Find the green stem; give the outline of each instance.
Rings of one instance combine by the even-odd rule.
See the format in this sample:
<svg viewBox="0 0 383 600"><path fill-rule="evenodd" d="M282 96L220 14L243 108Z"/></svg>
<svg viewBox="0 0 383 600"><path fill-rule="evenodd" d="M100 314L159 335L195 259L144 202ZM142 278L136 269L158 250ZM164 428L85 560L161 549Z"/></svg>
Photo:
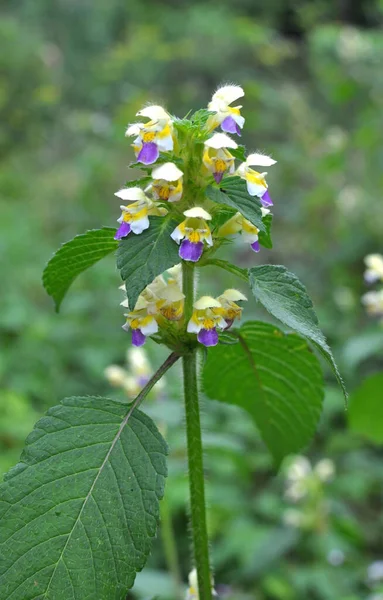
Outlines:
<svg viewBox="0 0 383 600"><path fill-rule="evenodd" d="M194 553L194 557L198 580L199 600L212 600L212 591L210 569L208 536L207 532L203 461L203 454L198 393L197 372L197 352L195 348L191 353L183 356L184 389L189 473L191 525ZM188 321L192 312L194 297L194 267L183 264L183 291L185 295L185 316Z"/></svg>
<svg viewBox="0 0 383 600"><path fill-rule="evenodd" d="M183 589L177 550L171 516L170 507L165 495L160 505L161 528L162 538L168 568L172 576L175 596L178 600L182 600L183 596Z"/></svg>

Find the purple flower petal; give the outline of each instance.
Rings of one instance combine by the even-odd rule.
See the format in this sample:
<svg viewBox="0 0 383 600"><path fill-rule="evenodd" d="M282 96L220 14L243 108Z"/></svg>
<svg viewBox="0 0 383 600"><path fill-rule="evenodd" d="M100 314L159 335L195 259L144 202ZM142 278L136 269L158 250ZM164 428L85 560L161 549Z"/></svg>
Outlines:
<svg viewBox="0 0 383 600"><path fill-rule="evenodd" d="M251 244L251 247L254 252L259 252L260 250L260 245L258 240L255 241L255 242Z"/></svg>
<svg viewBox="0 0 383 600"><path fill-rule="evenodd" d="M261 204L265 207L268 207L273 205L273 202L269 194L268 190L264 191L266 192L260 197Z"/></svg>
<svg viewBox="0 0 383 600"><path fill-rule="evenodd" d="M218 344L218 334L215 328L211 329L201 329L197 336L198 341L206 347L215 346Z"/></svg>
<svg viewBox="0 0 383 600"><path fill-rule="evenodd" d="M188 261L197 262L200 258L203 252L203 248L204 246L203 242L192 243L188 239L184 239L180 246L179 252L179 256L184 260Z"/></svg>
<svg viewBox="0 0 383 600"><path fill-rule="evenodd" d="M156 143L152 142L143 143L142 147L137 157L137 161L147 165L156 162L159 156L159 151Z"/></svg>
<svg viewBox="0 0 383 600"><path fill-rule="evenodd" d="M130 224L127 222L122 222L116 233L116 235L114 237L115 240L118 240L122 238L127 236L130 233L131 229Z"/></svg>
<svg viewBox="0 0 383 600"><path fill-rule="evenodd" d="M217 184L219 184L221 181L223 177L223 172L217 172L213 173L214 178Z"/></svg>
<svg viewBox="0 0 383 600"><path fill-rule="evenodd" d="M240 128L234 119L230 116L229 116L225 118L221 124L221 128L223 132L229 133L236 134L241 137L241 132Z"/></svg>
<svg viewBox="0 0 383 600"><path fill-rule="evenodd" d="M140 329L133 329L132 332L132 344L137 347L138 347L142 346L145 342L146 340L146 336L142 333Z"/></svg>

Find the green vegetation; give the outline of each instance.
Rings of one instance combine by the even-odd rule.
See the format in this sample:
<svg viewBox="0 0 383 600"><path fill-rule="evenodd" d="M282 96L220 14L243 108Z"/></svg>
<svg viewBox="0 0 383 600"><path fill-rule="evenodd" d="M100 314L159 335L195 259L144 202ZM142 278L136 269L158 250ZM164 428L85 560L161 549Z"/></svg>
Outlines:
<svg viewBox="0 0 383 600"><path fill-rule="evenodd" d="M1 473L16 463L26 436L39 416L66 397L101 394L125 402L124 391L111 389L103 370L112 363L122 364L129 339L121 329L120 278L112 256L115 244L110 235L119 202L112 193L126 182L127 165L135 159L123 130L148 97L180 115L206 104L213 88L223 81L234 81L245 87L244 113L247 119L243 137L249 150L267 150L279 161L267 177L274 194L273 248L266 242L257 256L238 245L229 246L244 269L257 269L260 263L285 264L304 281L319 313L320 322L351 395L349 417L331 369L327 368L324 410L318 433L306 453L314 467L298 463L299 478L287 459L278 474L261 438L247 412L231 405L206 400L202 422L206 452L208 524L213 546L216 588L226 600L379 600L383 584L370 564L383 559L382 532L383 520L381 449L383 430L380 407L383 331L377 320L366 315L360 299L367 287L363 280L364 255L382 250L383 206L382 202L383 48L381 1L294 2L155 2L27 0L5 6L0 24L0 88L0 183L2 293L0 299L0 451ZM166 493L184 582L189 570L189 538L187 534L187 492L184 416L179 396L180 372L169 373L160 399L144 407L160 428L165 426L170 450ZM73 282L73 292L63 301L60 318L41 284L41 271L59 245L79 233L104 226L89 264L112 253ZM129 597L176 599L169 561L164 554L165 534L160 531L147 566ZM248 317L270 319L260 303L272 313L273 285L254 291L260 302L249 301ZM243 328L243 339L262 337L264 343L279 329L252 324ZM217 350L231 359L244 351L244 346L229 337ZM300 344L301 360L317 362L302 338L287 335L286 348ZM52 295L58 304L76 274L75 268ZM218 293L229 276L223 269L221 281L215 274L205 293ZM158 366L167 355L152 342L147 346L154 366ZM315 341L316 328L311 306L305 307L312 320L310 331L299 332ZM324 458L332 461L336 472L327 476L319 466ZM315 429L317 414L313 413L297 429ZM122 269L130 264L128 239L120 256ZM207 361L205 389L209 395L208 364L216 358L212 352ZM319 408L322 399L314 381L310 383ZM238 384L246 388L246 375L238 371ZM265 413L251 415L261 428ZM237 274L232 271L232 287L239 286ZM262 438L275 434L267 424ZM262 352L258 342L250 352ZM137 293L146 284L137 280ZM154 226L141 237L153 235Z"/></svg>

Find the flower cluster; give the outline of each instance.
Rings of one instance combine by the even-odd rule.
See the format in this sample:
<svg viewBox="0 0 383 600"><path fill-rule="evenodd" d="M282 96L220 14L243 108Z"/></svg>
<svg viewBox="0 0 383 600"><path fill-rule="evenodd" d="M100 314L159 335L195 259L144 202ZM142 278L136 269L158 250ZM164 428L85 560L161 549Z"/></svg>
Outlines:
<svg viewBox="0 0 383 600"><path fill-rule="evenodd" d="M177 121L160 106L148 106L138 112L137 116L149 119L148 121L131 124L126 131L126 136L134 136L133 147L138 162L146 168L154 165L151 175L151 182L144 191L140 187L123 188L114 195L130 204L121 206L122 213L119 219L120 226L116 234L116 239L124 238L131 233L140 234L149 227L149 216L165 216L171 209L168 203L181 203L182 211L187 218L173 231L172 238L180 245L179 256L184 260L196 262L201 258L205 245L210 248L214 244L213 236L219 238L241 232L246 239L248 232L254 238L258 233L257 228L239 214L228 228L217 231L217 235L212 236L207 221L211 220L207 198L196 206L194 198L183 198L183 183L184 171L173 162L163 162L164 153L181 164L186 161L182 147L176 153L175 148L179 146L177 138ZM220 184L225 175L236 175L246 181L247 189L250 196L258 198L263 207L267 208L273 205L265 178L268 173L256 171L253 167L268 167L274 165L276 161L266 155L258 153L251 154L235 170L235 156L229 151L238 149L237 143L227 133L239 135L246 119L240 114L241 106L232 107L231 103L244 95L243 89L235 85L226 85L217 90L208 106L208 117L204 127L205 139L198 169L199 175L209 183L209 177L213 176L216 183ZM222 132L209 134L220 125ZM259 245L255 243L255 251L259 251ZM252 239L251 246L258 240Z"/></svg>
<svg viewBox="0 0 383 600"><path fill-rule="evenodd" d="M383 283L383 256L378 254L370 254L365 257L366 270L364 274L365 280L368 284L373 284L378 282ZM372 290L366 293L362 297L362 301L365 306L367 311L370 315L383 318L383 286L379 290Z"/></svg>
<svg viewBox="0 0 383 600"><path fill-rule="evenodd" d="M130 399L134 399L149 380L152 374L152 368L150 364L145 349L134 347L128 349L126 357L127 368L112 364L107 367L104 373L106 378L113 387L122 388ZM164 379L162 378L154 386L152 392L158 396L164 388Z"/></svg>
<svg viewBox="0 0 383 600"><path fill-rule="evenodd" d="M139 235L150 227L151 217L169 218L179 223L170 233L171 243L177 244L180 260L193 264L208 259L228 237L240 234L242 241L255 252L260 252L259 229L246 216L220 203L219 198L225 199L223 187L215 202L207 189L223 186L227 176L235 176L238 182L244 181L243 190L249 194L249 200L262 209L262 219L269 213L272 203L266 180L267 173L255 169L273 166L276 161L260 152L250 154L245 158L244 151L229 134L240 136L245 120L241 113L241 105L231 105L244 96L244 90L238 85L224 85L215 92L206 110L195 113L199 117L181 120L171 116L163 107L156 105L147 106L136 114L142 121L128 125L126 135L134 138L132 145L137 161L147 174L140 184L120 189L114 194L123 202L115 239L121 240L132 234ZM206 346L218 344L218 330L226 330L241 313L241 306L235 303L247 299L237 290L228 290L216 299L206 295L195 302L192 318L184 321L184 296L180 279L180 267L177 267L177 276L169 272L159 276L141 293L134 307L129 307L126 299L122 304L129 309L124 327L132 331L132 342L136 347L144 344L147 336L157 334L162 327L166 330L173 321L185 334L196 334L199 342ZM242 157L242 162L236 167L236 156Z"/></svg>
<svg viewBox="0 0 383 600"><path fill-rule="evenodd" d="M322 459L312 468L309 460L303 456L296 456L289 465L286 472L286 483L285 498L295 504L299 504L299 508L288 508L284 513L284 522L288 525L299 528L317 530L321 530L325 526L328 516L328 505L324 495L324 486L327 482L331 481L335 474L335 464L329 459Z"/></svg>
<svg viewBox="0 0 383 600"><path fill-rule="evenodd" d="M154 280L140 295L133 310L125 314L126 320L123 329L132 333L132 344L138 347L144 344L147 336L153 335L159 331L159 326L163 326L166 331L171 323L176 327L181 327L184 316L184 295L181 288L181 265L177 265ZM228 329L233 323L235 319L240 319L242 312L242 308L238 303L247 299L239 290L229 289L216 298L203 296L194 303L193 313L187 324L187 332L191 334L197 334L198 341L206 347L218 345L218 330ZM126 308L130 308L126 297L120 304ZM124 285L119 288L125 291Z"/></svg>

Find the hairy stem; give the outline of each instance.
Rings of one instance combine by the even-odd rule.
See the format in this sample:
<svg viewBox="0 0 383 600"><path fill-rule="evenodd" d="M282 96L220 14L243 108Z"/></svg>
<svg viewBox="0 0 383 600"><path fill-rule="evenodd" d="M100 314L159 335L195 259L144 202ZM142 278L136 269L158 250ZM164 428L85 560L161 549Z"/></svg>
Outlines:
<svg viewBox="0 0 383 600"><path fill-rule="evenodd" d="M199 600L211 600L212 596L208 539L206 519L206 510L203 463L203 452L201 435L200 412L198 395L197 372L197 352L195 348L191 353L183 356L184 389L189 473L191 524L195 564L197 572L199 596ZM192 312L194 297L194 267L183 265L183 291L185 295L185 315L188 320Z"/></svg>

